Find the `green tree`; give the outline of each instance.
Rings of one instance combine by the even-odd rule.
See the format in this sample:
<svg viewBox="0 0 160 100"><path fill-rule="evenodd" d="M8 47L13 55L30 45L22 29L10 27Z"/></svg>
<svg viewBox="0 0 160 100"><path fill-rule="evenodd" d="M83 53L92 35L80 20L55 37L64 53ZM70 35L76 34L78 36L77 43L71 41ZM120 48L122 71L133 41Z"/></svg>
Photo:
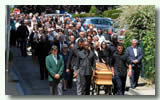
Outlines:
<svg viewBox="0 0 160 100"><path fill-rule="evenodd" d="M130 43L128 43L132 38L136 38L138 40L142 41L143 46L144 60L143 58L144 70L144 77L150 79L153 83L155 79L155 7L153 6L124 6L120 8L124 10L121 11L123 11L118 19L119 22L122 26L126 24L129 26L129 30L128 31L125 35L126 39L125 37L124 43L125 47L131 46L130 45Z"/></svg>
<svg viewBox="0 0 160 100"><path fill-rule="evenodd" d="M102 15L105 17L111 18L114 19L118 18L120 14L122 11L120 10L114 9L112 10L108 10L104 11Z"/></svg>
<svg viewBox="0 0 160 100"><path fill-rule="evenodd" d="M98 11L96 7L97 6L92 5L90 9L89 13L95 13L93 14L98 15Z"/></svg>

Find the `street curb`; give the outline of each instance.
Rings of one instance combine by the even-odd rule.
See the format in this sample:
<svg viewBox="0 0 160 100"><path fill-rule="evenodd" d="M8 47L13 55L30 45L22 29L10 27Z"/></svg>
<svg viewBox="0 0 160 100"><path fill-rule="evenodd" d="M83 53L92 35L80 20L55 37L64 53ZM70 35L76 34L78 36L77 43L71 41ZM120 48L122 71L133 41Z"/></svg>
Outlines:
<svg viewBox="0 0 160 100"><path fill-rule="evenodd" d="M142 95L134 89L130 88L129 87L129 92L134 95Z"/></svg>

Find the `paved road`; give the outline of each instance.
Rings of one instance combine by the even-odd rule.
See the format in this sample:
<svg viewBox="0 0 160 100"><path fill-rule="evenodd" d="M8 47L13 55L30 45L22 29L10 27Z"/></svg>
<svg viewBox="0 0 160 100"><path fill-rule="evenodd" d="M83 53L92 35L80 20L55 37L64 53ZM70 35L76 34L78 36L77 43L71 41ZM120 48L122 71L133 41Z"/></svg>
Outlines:
<svg viewBox="0 0 160 100"><path fill-rule="evenodd" d="M12 66L16 73L19 79L19 82L22 89L24 93L24 95L49 95L49 89L48 80L40 80L40 70L38 62L34 62L33 64L32 57L33 56L21 57L20 54L20 50L17 48L11 48L11 50L14 54L13 55L14 57L13 66ZM71 89L67 89L69 90L64 91L64 95L76 95L75 81L74 83L74 87ZM29 52L28 53L29 55Z"/></svg>

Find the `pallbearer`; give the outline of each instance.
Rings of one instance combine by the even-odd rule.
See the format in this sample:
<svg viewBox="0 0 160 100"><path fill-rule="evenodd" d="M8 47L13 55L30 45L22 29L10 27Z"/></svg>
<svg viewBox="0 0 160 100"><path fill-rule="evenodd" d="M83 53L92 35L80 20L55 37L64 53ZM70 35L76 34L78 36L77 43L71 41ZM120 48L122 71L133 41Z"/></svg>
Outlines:
<svg viewBox="0 0 160 100"><path fill-rule="evenodd" d="M92 73L95 73L96 66L96 62L94 56L94 52L93 54L92 50L89 49L89 43L86 41L85 41L83 46L84 48L84 50L80 51L78 56L76 68L75 69L77 73L75 73L76 75L74 76L77 76L77 86L79 90L77 90L78 95L89 95L90 93L90 89L91 79Z"/></svg>
<svg viewBox="0 0 160 100"><path fill-rule="evenodd" d="M111 64L112 66L112 70L113 76L115 80L114 87L116 89L116 93L114 94L119 95L124 95L125 89L125 87L127 72L128 67L129 69L128 75L130 76L131 74L130 69L131 71L131 63L130 65L128 57L127 55L124 51L123 45L122 44L118 44L117 46L117 50L113 55Z"/></svg>

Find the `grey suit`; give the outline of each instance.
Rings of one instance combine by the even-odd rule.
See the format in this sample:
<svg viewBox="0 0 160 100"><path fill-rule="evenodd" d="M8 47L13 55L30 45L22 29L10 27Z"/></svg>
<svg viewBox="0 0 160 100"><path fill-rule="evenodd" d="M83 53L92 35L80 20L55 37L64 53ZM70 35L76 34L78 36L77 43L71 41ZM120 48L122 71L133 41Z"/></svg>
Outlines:
<svg viewBox="0 0 160 100"><path fill-rule="evenodd" d="M80 50L77 60L77 64L75 69L78 70L78 68L81 73L80 74L84 76L85 75L92 75L92 68L95 69L96 67L95 58L94 57L94 53L90 50L88 55L86 54L84 50L82 50L81 52Z"/></svg>
<svg viewBox="0 0 160 100"><path fill-rule="evenodd" d="M133 47L131 46L126 49L126 53L129 57L130 62L132 65L132 76L130 78L131 87L134 88L137 86L138 81L139 77L142 64L143 53L141 48L140 47L136 47L137 51L137 56L135 56L133 49ZM133 60L137 60L138 61L136 65L135 63L134 65Z"/></svg>
<svg viewBox="0 0 160 100"><path fill-rule="evenodd" d="M66 67L69 69L73 69L74 67L75 65L76 67L77 58L78 54L82 49L83 48L79 48L76 44L75 46L70 52L67 63Z"/></svg>
<svg viewBox="0 0 160 100"><path fill-rule="evenodd" d="M83 50L80 52L79 53L77 61L77 64L75 68L75 70L79 71L78 72L77 83L77 95L89 95L90 93L91 75L92 77L92 69L96 69L96 64L94 56L94 53L90 50L87 56L87 54L86 54L84 50Z"/></svg>

